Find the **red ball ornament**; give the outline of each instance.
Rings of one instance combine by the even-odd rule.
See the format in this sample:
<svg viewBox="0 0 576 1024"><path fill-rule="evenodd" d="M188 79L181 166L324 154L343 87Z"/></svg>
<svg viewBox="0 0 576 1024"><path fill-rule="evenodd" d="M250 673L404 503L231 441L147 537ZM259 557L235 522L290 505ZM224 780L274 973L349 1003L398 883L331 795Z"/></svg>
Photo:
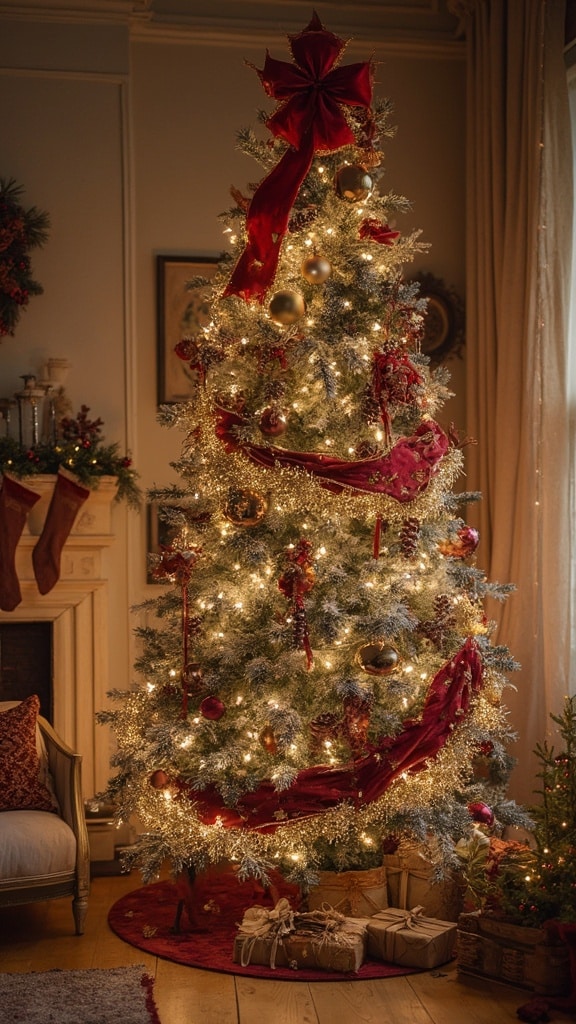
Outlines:
<svg viewBox="0 0 576 1024"><path fill-rule="evenodd" d="M262 413L259 424L260 430L267 436L280 436L287 430L287 416L285 411L281 409L276 409L272 407L268 407Z"/></svg>
<svg viewBox="0 0 576 1024"><path fill-rule="evenodd" d="M224 704L216 695L210 695L203 700L200 705L200 711L203 717L209 720L216 721L220 719L225 713L226 709Z"/></svg>
<svg viewBox="0 0 576 1024"><path fill-rule="evenodd" d="M456 536L445 540L439 543L439 548L442 554L449 556L463 559L468 557L474 553L479 543L479 534L477 530L469 526L465 526L458 530Z"/></svg>
<svg viewBox="0 0 576 1024"><path fill-rule="evenodd" d="M494 824L494 814L492 810L488 805L481 801L468 803L468 810L474 821L490 827Z"/></svg>
<svg viewBox="0 0 576 1024"><path fill-rule="evenodd" d="M156 789L161 790L165 789L170 783L170 778L165 771L159 769L153 772L149 780L151 786Z"/></svg>

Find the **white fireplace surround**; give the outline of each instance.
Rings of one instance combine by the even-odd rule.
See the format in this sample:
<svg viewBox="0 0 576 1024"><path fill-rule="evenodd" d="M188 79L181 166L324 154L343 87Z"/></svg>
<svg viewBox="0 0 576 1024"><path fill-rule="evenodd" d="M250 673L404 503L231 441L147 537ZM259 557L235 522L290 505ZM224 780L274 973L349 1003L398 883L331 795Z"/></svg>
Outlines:
<svg viewBox="0 0 576 1024"><path fill-rule="evenodd" d="M64 740L83 756L82 773L84 797L88 798L96 792L96 779L107 776L109 757L108 744L103 742L102 729L95 721L95 712L105 706L109 684L107 551L114 539L111 529L111 504L116 494L116 478L102 476L98 485L81 508L62 552L60 579L48 594L40 595L35 581L32 563L32 551L41 533L55 483L56 476L38 475L22 481L42 496L30 512L16 552L16 567L23 600L12 612L0 612L0 623L52 622L54 727Z"/></svg>

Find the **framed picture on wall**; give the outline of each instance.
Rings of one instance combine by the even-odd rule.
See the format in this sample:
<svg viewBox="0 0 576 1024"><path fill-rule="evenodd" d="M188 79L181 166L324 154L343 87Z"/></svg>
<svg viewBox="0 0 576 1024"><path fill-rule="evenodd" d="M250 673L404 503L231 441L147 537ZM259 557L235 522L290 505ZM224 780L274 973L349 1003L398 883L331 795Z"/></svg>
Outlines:
<svg viewBox="0 0 576 1024"><path fill-rule="evenodd" d="M177 535L178 529L163 518L161 511L162 506L159 502L153 501L147 505L147 555L160 555L162 548L171 546ZM154 575L153 568L148 558L147 563L147 583L156 583L167 582Z"/></svg>
<svg viewBox="0 0 576 1024"><path fill-rule="evenodd" d="M209 321L209 284L195 283L199 279L210 280L216 273L219 257L208 257L158 255L156 259L157 287L158 385L158 405L188 400L191 396L194 379L194 372L185 360L180 359L173 349L184 338L191 338L201 334L201 330Z"/></svg>

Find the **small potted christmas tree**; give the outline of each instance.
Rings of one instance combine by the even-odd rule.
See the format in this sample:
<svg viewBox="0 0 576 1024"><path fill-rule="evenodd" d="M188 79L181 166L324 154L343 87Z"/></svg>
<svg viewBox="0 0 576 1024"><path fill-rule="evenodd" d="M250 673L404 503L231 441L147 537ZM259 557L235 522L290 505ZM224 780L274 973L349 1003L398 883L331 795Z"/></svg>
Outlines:
<svg viewBox="0 0 576 1024"><path fill-rule="evenodd" d="M576 1010L576 696L566 698L562 714L551 716L562 742L560 751L546 740L534 750L539 762L540 802L532 808L533 832L529 844L495 840L477 841L475 853L467 858L464 870L469 886L469 895L479 909L475 914L463 914L460 919L459 968L465 973L493 974L501 969L502 979L526 986L546 995L546 999L534 1000L519 1012L524 1020L541 1020L549 1005ZM499 937L504 945L499 963L494 960L493 946ZM489 944L492 950L492 964L488 965L486 950ZM572 995L565 995L571 981ZM510 956L512 946L516 956Z"/></svg>

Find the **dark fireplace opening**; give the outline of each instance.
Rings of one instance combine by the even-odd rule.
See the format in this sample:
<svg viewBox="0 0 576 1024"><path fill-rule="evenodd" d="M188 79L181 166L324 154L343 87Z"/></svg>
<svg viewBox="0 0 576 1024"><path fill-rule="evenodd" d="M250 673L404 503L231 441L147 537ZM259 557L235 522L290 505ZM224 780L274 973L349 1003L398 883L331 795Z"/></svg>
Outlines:
<svg viewBox="0 0 576 1024"><path fill-rule="evenodd" d="M19 622L17 623L0 623L0 701L11 701L22 700L33 694L37 694L40 700L40 714L53 724L53 661L52 622Z"/></svg>

